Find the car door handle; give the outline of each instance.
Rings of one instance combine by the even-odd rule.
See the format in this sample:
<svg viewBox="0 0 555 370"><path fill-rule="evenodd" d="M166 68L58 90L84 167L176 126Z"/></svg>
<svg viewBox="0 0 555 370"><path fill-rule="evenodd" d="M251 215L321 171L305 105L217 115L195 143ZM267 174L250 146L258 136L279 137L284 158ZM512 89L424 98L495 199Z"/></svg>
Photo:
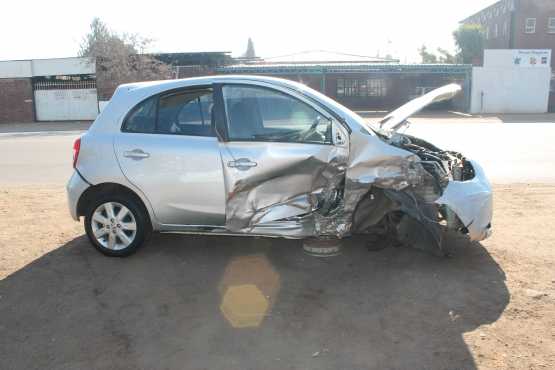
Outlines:
<svg viewBox="0 0 555 370"><path fill-rule="evenodd" d="M250 160L251 159L245 158L241 158L236 160L228 162L227 166L231 168L236 168L240 170L247 170L253 167L257 167L257 163Z"/></svg>
<svg viewBox="0 0 555 370"><path fill-rule="evenodd" d="M125 151L124 153L124 157L135 159L142 159L150 157L150 154L145 152L140 149L135 149L131 151Z"/></svg>

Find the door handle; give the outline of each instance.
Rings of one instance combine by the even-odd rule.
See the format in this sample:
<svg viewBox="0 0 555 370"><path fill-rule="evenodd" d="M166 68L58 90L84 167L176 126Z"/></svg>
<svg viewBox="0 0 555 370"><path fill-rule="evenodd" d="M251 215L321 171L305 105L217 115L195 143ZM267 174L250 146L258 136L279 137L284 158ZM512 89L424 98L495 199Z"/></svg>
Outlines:
<svg viewBox="0 0 555 370"><path fill-rule="evenodd" d="M150 157L150 154L145 152L140 149L135 149L131 151L125 151L123 155L124 155L124 157L135 159L142 159Z"/></svg>
<svg viewBox="0 0 555 370"><path fill-rule="evenodd" d="M250 160L251 159L245 158L241 158L236 160L228 162L227 166L231 168L236 168L240 170L247 170L253 167L257 167L257 163Z"/></svg>

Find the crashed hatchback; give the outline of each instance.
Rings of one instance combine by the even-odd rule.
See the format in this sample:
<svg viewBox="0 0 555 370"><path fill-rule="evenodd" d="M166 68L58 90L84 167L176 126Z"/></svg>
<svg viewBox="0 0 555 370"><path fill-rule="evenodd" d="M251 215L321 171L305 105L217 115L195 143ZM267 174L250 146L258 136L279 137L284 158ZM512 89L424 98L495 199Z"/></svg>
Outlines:
<svg viewBox="0 0 555 370"><path fill-rule="evenodd" d="M355 234L374 234L394 237L403 243L423 246L444 254L443 235L448 230L460 232L475 242L488 237L491 231L492 205L491 187L481 167L460 153L440 149L424 140L397 132L411 115L430 104L452 98L461 88L457 85L447 85L414 100L388 115L380 122L371 124L331 99L301 84L281 79L250 76L214 76L199 78L121 85L90 128L74 145L74 172L67 186L70 213L76 221L83 215L86 232L93 245L105 255L124 256L136 251L152 231L196 234L245 235L293 238L342 238Z"/></svg>

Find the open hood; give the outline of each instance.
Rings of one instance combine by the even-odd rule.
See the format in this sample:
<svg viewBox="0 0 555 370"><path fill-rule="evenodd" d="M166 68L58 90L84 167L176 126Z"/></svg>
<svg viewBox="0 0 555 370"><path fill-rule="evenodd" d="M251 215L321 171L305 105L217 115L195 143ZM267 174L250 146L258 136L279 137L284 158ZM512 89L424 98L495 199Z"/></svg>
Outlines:
<svg viewBox="0 0 555 370"><path fill-rule="evenodd" d="M380 121L380 128L388 130L395 131L402 127L409 117L431 104L451 99L459 93L462 89L460 85L456 84L449 84L434 90L409 102L388 114L384 119Z"/></svg>

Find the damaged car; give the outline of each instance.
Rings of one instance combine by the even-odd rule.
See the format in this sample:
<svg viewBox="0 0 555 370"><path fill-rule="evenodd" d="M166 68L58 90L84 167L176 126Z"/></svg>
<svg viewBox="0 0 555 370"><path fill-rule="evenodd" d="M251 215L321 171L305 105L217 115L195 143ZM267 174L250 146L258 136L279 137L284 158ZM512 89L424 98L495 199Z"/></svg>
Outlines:
<svg viewBox="0 0 555 370"><path fill-rule="evenodd" d="M441 149L421 139L399 132L411 115L431 104L453 98L462 88L455 84L444 86L414 100L389 114L381 122L370 123L330 98L302 84L277 78L250 76L213 76L187 79L119 85L111 100L89 129L74 145L73 174L67 186L70 214L76 221L83 217L87 237L99 251L110 256L126 256L137 250L152 232L221 235L244 235L306 239L340 239L356 234L371 234L394 238L404 244L423 246L444 255L443 235L448 231L456 231L474 241L484 240L491 234L492 202L491 187L480 165L457 152Z"/></svg>

